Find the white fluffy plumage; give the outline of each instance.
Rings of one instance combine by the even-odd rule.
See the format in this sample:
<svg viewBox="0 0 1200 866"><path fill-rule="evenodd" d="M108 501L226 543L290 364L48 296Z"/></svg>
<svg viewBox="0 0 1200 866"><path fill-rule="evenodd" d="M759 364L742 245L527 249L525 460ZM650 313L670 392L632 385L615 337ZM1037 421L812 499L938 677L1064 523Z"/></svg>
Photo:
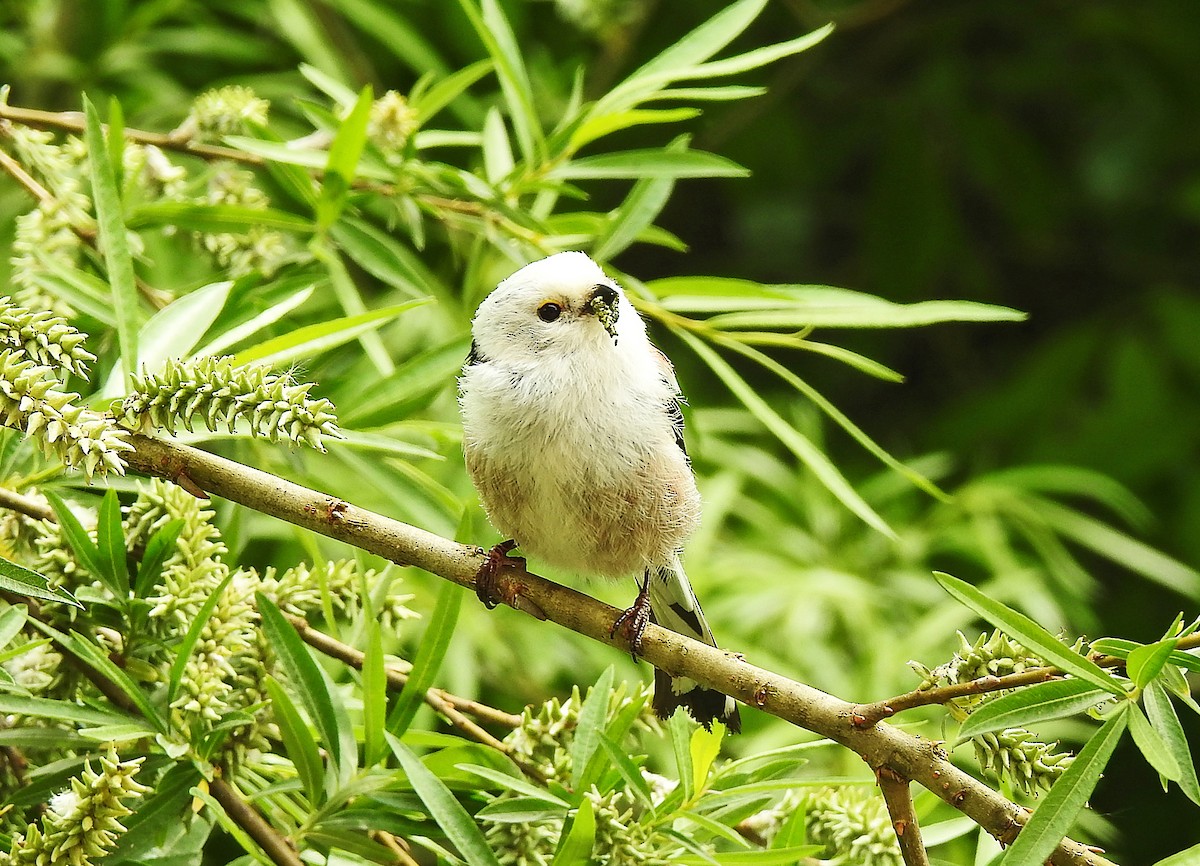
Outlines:
<svg viewBox="0 0 1200 866"><path fill-rule="evenodd" d="M481 303L474 319L472 351L459 382L466 465L493 525L534 559L575 574L611 578L635 577L647 581L653 619L661 625L716 646L679 559L680 547L700 522L700 499L682 440L681 396L670 363L648 340L645 325L618 284L584 253L566 251L527 265L505 280ZM735 731L740 724L734 700L687 680L656 674L655 710L666 717L680 704L706 725L716 718Z"/></svg>

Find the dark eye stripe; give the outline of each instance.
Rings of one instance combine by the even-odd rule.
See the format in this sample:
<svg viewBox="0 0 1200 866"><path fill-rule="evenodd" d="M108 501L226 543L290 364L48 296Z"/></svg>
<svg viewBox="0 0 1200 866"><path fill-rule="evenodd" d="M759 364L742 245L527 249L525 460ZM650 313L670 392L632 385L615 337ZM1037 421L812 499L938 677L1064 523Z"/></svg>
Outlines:
<svg viewBox="0 0 1200 866"><path fill-rule="evenodd" d="M545 322L552 322L557 320L560 316L562 312L561 306L555 303L545 303L539 307L537 313L539 318Z"/></svg>

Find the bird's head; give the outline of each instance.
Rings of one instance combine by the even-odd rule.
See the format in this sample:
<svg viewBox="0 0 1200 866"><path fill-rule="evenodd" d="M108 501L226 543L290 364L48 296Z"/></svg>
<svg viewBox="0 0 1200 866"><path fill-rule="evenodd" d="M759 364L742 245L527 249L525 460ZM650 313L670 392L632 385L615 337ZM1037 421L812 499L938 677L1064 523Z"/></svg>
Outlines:
<svg viewBox="0 0 1200 866"><path fill-rule="evenodd" d="M645 334L644 325L617 283L583 252L561 252L525 266L500 283L478 308L472 327L476 347L482 356L501 360L518 361L588 352L611 351L624 340L634 340Z"/></svg>

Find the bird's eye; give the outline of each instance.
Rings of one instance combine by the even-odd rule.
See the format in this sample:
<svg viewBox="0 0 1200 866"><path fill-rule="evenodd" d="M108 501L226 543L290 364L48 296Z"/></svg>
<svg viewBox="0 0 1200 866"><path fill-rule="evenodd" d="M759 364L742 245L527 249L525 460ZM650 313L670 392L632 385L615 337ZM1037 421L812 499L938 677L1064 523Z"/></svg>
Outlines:
<svg viewBox="0 0 1200 866"><path fill-rule="evenodd" d="M538 309L537 313L539 318L545 322L554 322L559 318L562 312L562 308L558 303L548 302L541 305Z"/></svg>

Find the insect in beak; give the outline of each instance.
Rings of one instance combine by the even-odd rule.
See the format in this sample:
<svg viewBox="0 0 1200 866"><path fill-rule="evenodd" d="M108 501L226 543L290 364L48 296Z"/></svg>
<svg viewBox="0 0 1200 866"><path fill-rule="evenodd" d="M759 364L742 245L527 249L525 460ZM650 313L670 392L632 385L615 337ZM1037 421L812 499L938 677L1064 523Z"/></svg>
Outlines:
<svg viewBox="0 0 1200 866"><path fill-rule="evenodd" d="M595 315L602 326L616 344L617 334L616 328L619 312L619 299L616 290L609 286L603 285L597 285L587 303L587 308Z"/></svg>

